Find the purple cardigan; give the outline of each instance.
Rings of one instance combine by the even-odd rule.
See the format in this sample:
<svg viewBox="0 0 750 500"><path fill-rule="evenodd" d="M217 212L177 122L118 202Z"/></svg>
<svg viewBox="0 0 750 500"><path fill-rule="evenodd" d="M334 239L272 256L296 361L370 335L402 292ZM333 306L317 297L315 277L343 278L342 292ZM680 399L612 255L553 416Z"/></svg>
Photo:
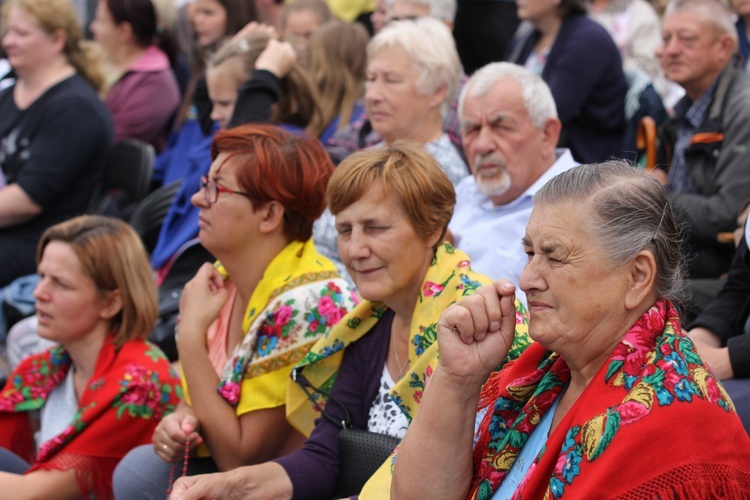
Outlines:
<svg viewBox="0 0 750 500"><path fill-rule="evenodd" d="M365 335L346 349L337 379L330 394L345 405L351 414L351 423L354 428L366 430L371 406L377 395L389 345L391 325L394 313L389 309L376 325ZM284 457L274 460L283 467L289 476L293 485L293 500L331 499L338 483L339 461L338 436L340 428L325 418L319 418L311 435L302 448ZM343 413L338 405L331 403L326 406L326 411L335 418L343 420Z"/></svg>
<svg viewBox="0 0 750 500"><path fill-rule="evenodd" d="M115 125L115 141L130 138L138 139L153 145L157 152L161 152L164 147L169 124L180 102L180 91L166 55L158 47L150 46L133 64L112 87L104 102L112 115Z"/></svg>

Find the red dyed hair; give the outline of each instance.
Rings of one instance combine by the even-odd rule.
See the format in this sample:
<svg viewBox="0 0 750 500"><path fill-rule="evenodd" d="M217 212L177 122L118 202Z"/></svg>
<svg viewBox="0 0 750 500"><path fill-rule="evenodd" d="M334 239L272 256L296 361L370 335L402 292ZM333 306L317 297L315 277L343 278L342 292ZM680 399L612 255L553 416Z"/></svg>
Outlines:
<svg viewBox="0 0 750 500"><path fill-rule="evenodd" d="M236 176L240 189L247 194L255 208L276 200L284 206L284 234L291 240L307 241L312 235L313 222L322 214L325 207L325 194L328 181L334 170L331 160L319 141L304 134L292 134L279 127L272 125L249 124L217 132L212 143L212 160L222 153L227 153L229 158L236 158L239 162Z"/></svg>

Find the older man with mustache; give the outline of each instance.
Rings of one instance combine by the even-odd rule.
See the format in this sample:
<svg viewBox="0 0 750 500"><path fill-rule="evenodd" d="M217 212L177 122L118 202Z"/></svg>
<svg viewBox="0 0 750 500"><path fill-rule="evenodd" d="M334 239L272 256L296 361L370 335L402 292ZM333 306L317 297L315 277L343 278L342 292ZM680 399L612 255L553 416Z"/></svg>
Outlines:
<svg viewBox="0 0 750 500"><path fill-rule="evenodd" d="M449 228L456 246L471 256L472 268L495 279L504 277L517 285L526 262L526 256L521 241L532 210L532 196L552 177L577 165L568 149L556 149L561 127L552 93L544 81L521 66L508 63L490 63L473 74L460 96L458 109L461 122L463 147L473 175L464 179L457 187L457 202ZM523 293L518 298L524 301Z"/></svg>
<svg viewBox="0 0 750 500"><path fill-rule="evenodd" d="M720 2L709 0L674 0L668 5L663 22L663 44L658 53L666 77L684 88L686 96L675 105L673 116L662 125L659 134L660 153L658 159L668 172L658 169L652 172L670 189L670 198L681 224L686 227L689 247L688 265L690 278L716 278L728 271L734 248L717 241L717 233L736 229L736 217L741 204L750 194L750 78L738 65L737 50L737 33L729 9Z"/></svg>

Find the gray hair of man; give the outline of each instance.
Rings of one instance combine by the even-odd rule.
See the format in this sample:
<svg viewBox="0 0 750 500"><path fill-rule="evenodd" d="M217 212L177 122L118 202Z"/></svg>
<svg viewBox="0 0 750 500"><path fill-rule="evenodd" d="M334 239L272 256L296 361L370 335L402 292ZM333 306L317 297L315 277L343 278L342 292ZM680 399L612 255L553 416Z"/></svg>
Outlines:
<svg viewBox="0 0 750 500"><path fill-rule="evenodd" d="M669 299L678 304L684 299L685 289L683 285L685 259L682 249L683 233L678 224L666 190L657 180L622 160L611 160L603 163L583 165L571 169L556 176L533 196L534 206L546 206L567 202L573 202L591 214L587 219L588 233L604 252L615 266L630 262L641 250L648 250L653 254L656 262L656 275L654 287L657 297Z"/></svg>
<svg viewBox="0 0 750 500"><path fill-rule="evenodd" d="M504 79L511 79L517 82L522 89L522 97L524 106L528 113L532 124L536 128L541 129L548 119L558 117L555 101L547 84L538 76L521 66L506 62L494 62L486 65L475 72L463 88L458 103L458 115L462 128L464 124L464 103L468 96L480 97L486 94L498 83Z"/></svg>
<svg viewBox="0 0 750 500"><path fill-rule="evenodd" d="M713 0L671 0L665 9L664 16L674 13L695 12L700 13L704 23L712 25L717 29L719 33L730 35L734 43L734 50L738 50L739 44L737 30L733 20L734 15L730 8L721 1Z"/></svg>
<svg viewBox="0 0 750 500"><path fill-rule="evenodd" d="M432 17L442 21L454 22L457 9L457 0L387 0L386 3L388 13L390 14L393 4L397 1L408 3L413 5L429 7L430 15Z"/></svg>
<svg viewBox="0 0 750 500"><path fill-rule="evenodd" d="M453 37L450 31L444 23L433 18L422 18L412 21L400 21L389 23L371 40L367 47L367 54L370 61L382 48L401 46L420 74L416 83L417 91L423 95L430 95L442 87L446 87L446 94L440 109L443 117L456 96L462 72L462 68Z"/></svg>

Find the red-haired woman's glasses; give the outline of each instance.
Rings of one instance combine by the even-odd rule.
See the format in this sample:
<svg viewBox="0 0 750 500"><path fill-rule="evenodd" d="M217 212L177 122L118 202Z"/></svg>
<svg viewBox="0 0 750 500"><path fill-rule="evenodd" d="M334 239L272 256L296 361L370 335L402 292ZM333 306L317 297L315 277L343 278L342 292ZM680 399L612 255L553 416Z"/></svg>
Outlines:
<svg viewBox="0 0 750 500"><path fill-rule="evenodd" d="M206 176L202 176L201 179L200 188L204 190L204 198L207 204L211 205L217 202L219 194L222 193L238 194L250 198L249 194L244 192L232 190L218 184L214 181L210 181Z"/></svg>

